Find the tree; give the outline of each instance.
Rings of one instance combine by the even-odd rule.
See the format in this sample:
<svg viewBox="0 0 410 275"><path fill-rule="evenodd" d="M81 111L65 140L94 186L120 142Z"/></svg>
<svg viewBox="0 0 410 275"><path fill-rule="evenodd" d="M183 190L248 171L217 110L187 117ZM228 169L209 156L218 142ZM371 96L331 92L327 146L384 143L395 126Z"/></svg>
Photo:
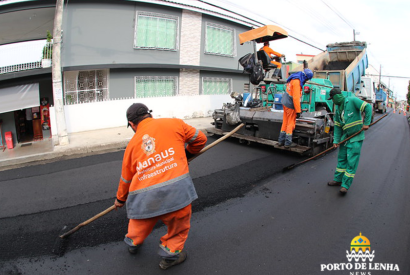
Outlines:
<svg viewBox="0 0 410 275"><path fill-rule="evenodd" d="M407 97L407 102L409 106L410 104L410 82L409 80L408 90Z"/></svg>

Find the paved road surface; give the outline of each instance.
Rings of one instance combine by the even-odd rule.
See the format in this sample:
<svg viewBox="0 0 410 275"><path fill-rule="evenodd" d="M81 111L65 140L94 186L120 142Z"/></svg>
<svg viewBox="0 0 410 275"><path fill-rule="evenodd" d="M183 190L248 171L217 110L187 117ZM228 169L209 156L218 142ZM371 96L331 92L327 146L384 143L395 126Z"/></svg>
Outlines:
<svg viewBox="0 0 410 275"><path fill-rule="evenodd" d="M374 274L409 274L410 238L410 189L409 185L410 141L409 128L403 115L391 114L367 130L361 159L354 183L345 198L338 195L338 188L326 186L326 182L332 179L337 153L333 152L318 160L309 162L284 174L280 173L282 168L302 160L298 156L284 154L262 146L243 146L233 141L225 142L192 162L190 166L200 199L195 202L192 228L186 247L189 254L187 262L166 272L174 274L350 274L351 270L320 272L321 266L331 263L348 263L346 256L353 238L361 233L369 239L375 256L372 262L396 264L400 272L365 270ZM164 234L164 227L157 227L142 247L139 255L129 255L121 240L126 229L125 211L111 213L71 236L63 257L50 256L50 251L63 224L70 228L108 207L112 204L121 165L121 152L15 170L0 172L1 212L0 274L160 274L156 250L159 237Z"/></svg>

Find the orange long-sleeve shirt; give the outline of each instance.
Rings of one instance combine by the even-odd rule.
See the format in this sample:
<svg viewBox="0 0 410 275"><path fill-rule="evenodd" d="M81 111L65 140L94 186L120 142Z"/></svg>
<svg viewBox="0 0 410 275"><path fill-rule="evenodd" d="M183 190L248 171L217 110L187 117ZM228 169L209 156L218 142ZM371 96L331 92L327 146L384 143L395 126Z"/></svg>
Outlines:
<svg viewBox="0 0 410 275"><path fill-rule="evenodd" d="M185 150L185 144L188 144L186 148L192 154L198 153L205 145L207 138L202 132L187 124L180 119L162 118L163 119L146 118L138 124L137 130L127 147L124 154L121 176L117 193L117 200L127 201L127 210L129 218L141 219L160 215L180 209L192 202L197 196L191 180Z"/></svg>
<svg viewBox="0 0 410 275"><path fill-rule="evenodd" d="M271 56L271 54L276 55L276 56L280 57L283 55L275 51L268 46L265 46L260 49L263 50L269 55L270 58Z"/></svg>
<svg viewBox="0 0 410 275"><path fill-rule="evenodd" d="M271 59L271 54L275 55L279 57L280 57L283 55L275 51L268 46L265 46L260 49L260 50L264 50L268 55ZM273 60L271 60L271 63L276 65L279 70L282 66L283 65L279 62L277 62Z"/></svg>

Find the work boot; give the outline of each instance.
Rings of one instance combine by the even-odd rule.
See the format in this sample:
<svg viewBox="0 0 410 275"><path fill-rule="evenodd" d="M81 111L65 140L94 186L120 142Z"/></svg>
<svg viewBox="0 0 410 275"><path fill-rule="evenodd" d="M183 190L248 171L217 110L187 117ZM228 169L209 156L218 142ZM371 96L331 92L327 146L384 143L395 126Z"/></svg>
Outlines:
<svg viewBox="0 0 410 275"><path fill-rule="evenodd" d="M283 146L285 145L286 133L287 132L281 131L278 140L279 145L278 143L279 146Z"/></svg>
<svg viewBox="0 0 410 275"><path fill-rule="evenodd" d="M349 190L343 187L338 191L343 195L345 195L347 192Z"/></svg>
<svg viewBox="0 0 410 275"><path fill-rule="evenodd" d="M129 246L128 249L129 253L132 254L136 254L139 249L141 245L142 244L134 246Z"/></svg>
<svg viewBox="0 0 410 275"><path fill-rule="evenodd" d="M329 187L330 186L341 186L341 182L339 182L332 180L334 181L331 181L327 183Z"/></svg>
<svg viewBox="0 0 410 275"><path fill-rule="evenodd" d="M291 144L287 145L285 143L284 148L287 149L293 148L297 146L297 144L292 142Z"/></svg>
<svg viewBox="0 0 410 275"><path fill-rule="evenodd" d="M289 148L297 146L297 144L292 142L292 134L288 135L290 134L286 134L285 138L285 142L284 146L286 149L290 149Z"/></svg>
<svg viewBox="0 0 410 275"><path fill-rule="evenodd" d="M179 264L184 262L186 260L187 256L187 252L186 251L182 251L177 255L179 256L178 259L174 260L172 260L162 259L159 265L161 269L165 270L171 267Z"/></svg>

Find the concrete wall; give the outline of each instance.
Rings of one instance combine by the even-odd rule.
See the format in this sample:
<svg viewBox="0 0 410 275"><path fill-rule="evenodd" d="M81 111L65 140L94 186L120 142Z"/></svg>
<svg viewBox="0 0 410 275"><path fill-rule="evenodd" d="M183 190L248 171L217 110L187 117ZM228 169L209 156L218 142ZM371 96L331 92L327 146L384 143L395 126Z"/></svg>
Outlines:
<svg viewBox="0 0 410 275"><path fill-rule="evenodd" d="M111 99L126 98L134 97L135 87L135 76L179 76L179 70L170 70L148 69L111 69L109 75L109 93ZM162 97L161 100L165 100Z"/></svg>
<svg viewBox="0 0 410 275"><path fill-rule="evenodd" d="M244 88L244 84L247 83L251 85L252 88L252 85L249 81L249 75L247 74L232 74L224 73L224 74L216 72L206 71L202 71L200 77L200 91L202 91L202 78L206 77L223 78L231 78L233 83L232 91L234 92L243 93Z"/></svg>
<svg viewBox="0 0 410 275"><path fill-rule="evenodd" d="M251 29L240 25L217 18L212 17L207 15L202 15L202 34L201 36L203 41L201 44L201 66L214 67L232 69L238 69L242 70L243 68L239 65L238 60L241 57L250 52L254 52L253 43L245 43L242 45L239 44L239 39L238 34L247 31ZM213 55L211 54L205 54L205 36L206 22L221 25L235 29L235 39L236 51L233 57Z"/></svg>
<svg viewBox="0 0 410 275"><path fill-rule="evenodd" d="M65 9L63 28L63 35L62 63L64 67L105 64L131 64L138 63L143 64L147 63L154 64L178 64L180 59L179 55L179 51L166 51L156 50L134 49L134 38L136 11L154 12L181 17L182 11L171 7L134 2L121 1L120 4L100 3L96 4L86 3L70 3Z"/></svg>
<svg viewBox="0 0 410 275"><path fill-rule="evenodd" d="M200 71L191 69L171 70L153 70L131 69L112 69L109 74L109 91L111 99L122 99L134 97L135 84L134 76L175 76L179 77L178 81L179 89L179 95L197 95L201 94L202 88L202 77L228 78L232 78L233 82L233 91L239 92L243 92L244 83L249 83L249 75L245 74L240 74L226 73L207 71ZM159 100L168 100L168 97L164 98L156 98Z"/></svg>
<svg viewBox="0 0 410 275"><path fill-rule="evenodd" d="M165 100L158 100L158 98L131 99L71 105L64 106L67 130L68 133L74 132L78 132L108 128L126 126L127 122L125 113L128 107L132 104L138 102L146 104L153 111L152 115L156 118L167 117L174 117L182 119L211 116L212 112L217 108L221 108L223 103L233 102L229 95L208 96L202 95L196 95L194 96L180 96L170 97ZM54 108L50 108L50 114L52 133L56 134L55 113Z"/></svg>
<svg viewBox="0 0 410 275"><path fill-rule="evenodd" d="M231 69L243 69L238 64L237 60L244 55L253 51L253 43L239 44L238 34L250 29L241 25L211 16L161 5L156 5L137 2L121 2L120 4L110 3L102 3L96 4L76 2L70 3L65 9L63 31L62 58L63 67L99 65L104 64L153 64L188 65L212 67ZM137 11L151 12L179 17L179 49L175 51L149 50L143 49L134 49L134 38L136 14ZM207 22L222 25L235 29L236 51L234 57L219 56L204 53L205 45L205 31Z"/></svg>

